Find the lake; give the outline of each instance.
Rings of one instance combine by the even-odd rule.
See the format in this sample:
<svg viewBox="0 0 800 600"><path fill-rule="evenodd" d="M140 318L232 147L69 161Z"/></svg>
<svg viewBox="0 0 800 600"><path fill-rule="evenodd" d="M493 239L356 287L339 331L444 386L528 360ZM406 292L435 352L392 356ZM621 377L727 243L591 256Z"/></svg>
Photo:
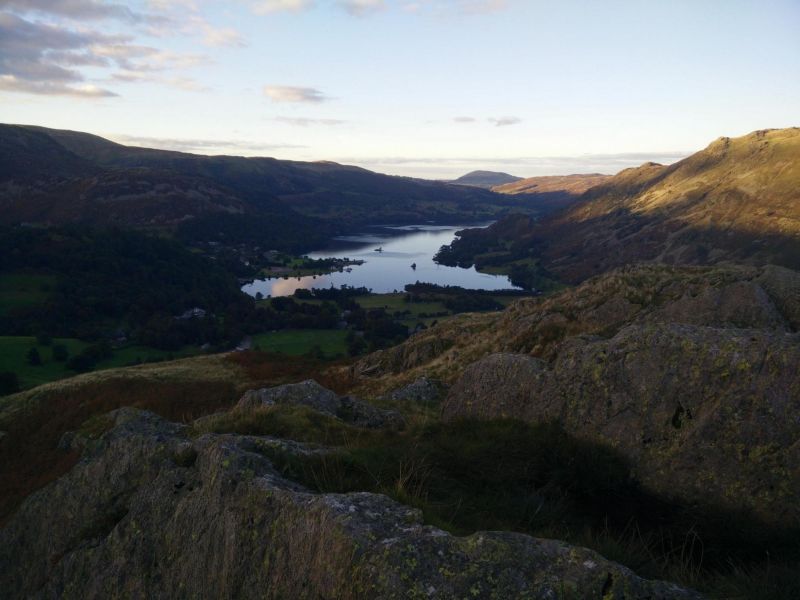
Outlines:
<svg viewBox="0 0 800 600"><path fill-rule="evenodd" d="M457 231L466 227L482 227L478 225L456 225L444 226L422 225L411 225L399 227L384 227L371 233L336 238L330 247L307 253L310 258L347 258L366 261L361 265L353 265L350 272L335 272L330 274L286 279L280 278L257 280L242 287L243 291L254 296L259 292L266 296L290 296L298 289L337 287L344 285L371 288L374 293L386 293L403 290L406 284L418 282L457 286L472 289L498 290L503 289L520 289L511 284L507 277L478 273L473 267L468 269L438 265L433 261L433 257L440 247L452 242ZM380 253L375 248L383 248Z"/></svg>

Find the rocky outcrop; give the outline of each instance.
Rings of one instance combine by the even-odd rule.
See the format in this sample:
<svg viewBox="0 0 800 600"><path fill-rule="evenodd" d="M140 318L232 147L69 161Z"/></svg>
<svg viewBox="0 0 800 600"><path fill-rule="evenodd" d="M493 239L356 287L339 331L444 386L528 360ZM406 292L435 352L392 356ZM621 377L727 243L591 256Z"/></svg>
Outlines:
<svg viewBox="0 0 800 600"><path fill-rule="evenodd" d="M306 406L323 414L341 419L355 426L373 428L387 427L401 430L406 422L398 411L381 409L351 396L339 396L313 380L306 380L299 383L247 391L237 403L235 410L251 410L273 406L277 404L300 406Z"/></svg>
<svg viewBox="0 0 800 600"><path fill-rule="evenodd" d="M421 404L431 404L440 400L443 394L443 386L441 382L427 377L420 377L411 383L394 390L388 394L388 398L394 401L405 402L409 402Z"/></svg>
<svg viewBox="0 0 800 600"><path fill-rule="evenodd" d="M113 414L115 424L68 474L29 497L0 533L0 588L6 598L360 598L551 598L566 597L646 599L699 598L697 594L663 582L647 581L591 551L559 542L510 533L480 533L458 538L422 523L420 512L373 493L315 494L279 476L266 455L270 441L257 437L209 434L191 440L185 426L169 423L147 412L124 408Z"/></svg>
<svg viewBox="0 0 800 600"><path fill-rule="evenodd" d="M758 278L758 282L761 286L770 296L794 331L800 330L800 273L783 267L770 265L765 267Z"/></svg>
<svg viewBox="0 0 800 600"><path fill-rule="evenodd" d="M334 416L340 405L338 397L336 393L325 388L313 380L309 379L298 383L246 391L237 404L236 408L242 410L271 406L276 404L299 405L307 406L320 412Z"/></svg>
<svg viewBox="0 0 800 600"><path fill-rule="evenodd" d="M516 417L532 422L559 420L572 435L613 446L631 461L638 479L655 492L684 501L715 504L735 509L750 510L770 521L796 523L800 517L800 377L800 335L749 329L728 329L671 324L638 324L627 326L609 340L596 336L576 336L562 342L554 359L548 362L523 354L493 354L471 364L452 388L443 405L444 419Z"/></svg>
<svg viewBox="0 0 800 600"><path fill-rule="evenodd" d="M447 337L423 335L414 335L406 343L373 353L356 363L352 368L352 375L356 377L367 376L384 373L401 373L431 361L449 349L453 344L453 340Z"/></svg>

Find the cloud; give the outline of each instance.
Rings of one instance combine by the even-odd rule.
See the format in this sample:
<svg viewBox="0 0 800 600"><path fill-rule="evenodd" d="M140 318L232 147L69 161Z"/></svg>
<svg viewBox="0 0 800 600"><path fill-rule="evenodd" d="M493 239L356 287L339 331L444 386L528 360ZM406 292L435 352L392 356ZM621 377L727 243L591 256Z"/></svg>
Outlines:
<svg viewBox="0 0 800 600"><path fill-rule="evenodd" d="M200 33L203 42L206 46L215 47L244 47L247 45L242 35L235 29L228 27L217 27L213 25L206 19L198 14L185 19L186 25L183 31L188 34L195 34Z"/></svg>
<svg viewBox="0 0 800 600"><path fill-rule="evenodd" d="M176 88L181 90L197 92L202 91L208 91L210 88L201 84L193 78L176 76L168 76L152 72L147 72L123 70L115 73L111 76L111 80L122 83L154 83Z"/></svg>
<svg viewBox="0 0 800 600"><path fill-rule="evenodd" d="M456 14L467 15L477 15L498 12L508 8L508 0L421 0L417 1L399 0L335 0L334 4L352 16L359 17L369 16L388 9L392 7L408 13L423 15L432 13L444 17ZM250 0L250 6L256 14L268 14L282 12L290 12L297 13L316 8L322 4L314 0Z"/></svg>
<svg viewBox="0 0 800 600"><path fill-rule="evenodd" d="M254 155L260 152L271 152L275 150L305 148L305 146L292 144L272 143L268 144L243 140L227 139L220 140L204 139L164 138L158 137L134 136L119 134L106 136L119 143L135 146L204 154L216 154L225 153Z"/></svg>
<svg viewBox="0 0 800 600"><path fill-rule="evenodd" d="M100 20L111 19L134 23L161 23L165 22L165 17L153 14L136 12L122 4L95 0L0 0L0 8L20 13L26 13L33 12L59 16L75 20Z"/></svg>
<svg viewBox="0 0 800 600"><path fill-rule="evenodd" d="M507 0L459 0L457 3L457 7L462 13L469 14L483 14L497 12L504 10L508 8L508 4Z"/></svg>
<svg viewBox="0 0 800 600"><path fill-rule="evenodd" d="M91 31L75 31L48 24L34 23L8 13L0 13L0 74L3 90L41 94L68 95L84 97L114 96L114 93L86 83L83 74L74 67L87 65L102 66L110 64L109 58L93 53L93 47L100 45L116 45L124 42L124 36L111 36Z"/></svg>
<svg viewBox="0 0 800 600"><path fill-rule="evenodd" d="M509 5L508 0L428 0L426 1L406 1L401 5L401 9L406 12L418 14L431 13L440 17L446 17L456 15L478 15L499 12L507 9Z"/></svg>
<svg viewBox="0 0 800 600"><path fill-rule="evenodd" d="M522 118L511 116L505 116L507 117L493 118L489 118L488 121L493 124L497 127L510 126L518 124L522 122Z"/></svg>
<svg viewBox="0 0 800 600"><path fill-rule="evenodd" d="M577 155L573 156L537 157L526 156L514 157L331 157L338 162L362 166L369 169L400 175L445 179L452 179L470 171L478 169L510 172L527 177L545 175L565 175L579 173L600 173L615 174L623 169L640 165L646 162L654 162L662 164L670 164L691 155L694 151L665 151L663 152L644 152Z"/></svg>
<svg viewBox="0 0 800 600"><path fill-rule="evenodd" d="M454 122L463 124L468 123L472 123L476 122L476 119L472 117L466 116L460 116L458 117L454 117L453 120Z"/></svg>
<svg viewBox="0 0 800 600"><path fill-rule="evenodd" d="M337 119L323 118L310 118L298 117L298 118L279 116L273 120L295 126L305 127L312 126L335 126L345 124L346 121Z"/></svg>
<svg viewBox="0 0 800 600"><path fill-rule="evenodd" d="M29 94L69 96L87 98L92 98L115 97L117 94L108 90L89 84L70 85L57 82L33 81L20 79L13 75L0 75L0 90L5 91L29 93Z"/></svg>
<svg viewBox="0 0 800 600"><path fill-rule="evenodd" d="M386 4L384 0L338 0L338 5L349 14L360 17L375 13L383 10L386 8Z"/></svg>
<svg viewBox="0 0 800 600"><path fill-rule="evenodd" d="M260 0L251 4L254 12L258 14L266 14L280 12L300 12L313 7L315 4L314 0Z"/></svg>
<svg viewBox="0 0 800 600"><path fill-rule="evenodd" d="M99 87L96 82L152 82L192 90L206 89L188 76L170 73L209 63L208 57L200 54L182 54L136 43L131 35L109 35L93 29L33 21L14 14L0 12L0 74L3 90L44 95L57 95L92 98L118 96L115 92ZM95 75L95 83L87 82L84 68L98 68L107 71L104 75Z"/></svg>
<svg viewBox="0 0 800 600"><path fill-rule="evenodd" d="M306 87L282 86L268 85L264 87L264 94L274 102L291 103L321 103L330 99L320 91L314 88Z"/></svg>

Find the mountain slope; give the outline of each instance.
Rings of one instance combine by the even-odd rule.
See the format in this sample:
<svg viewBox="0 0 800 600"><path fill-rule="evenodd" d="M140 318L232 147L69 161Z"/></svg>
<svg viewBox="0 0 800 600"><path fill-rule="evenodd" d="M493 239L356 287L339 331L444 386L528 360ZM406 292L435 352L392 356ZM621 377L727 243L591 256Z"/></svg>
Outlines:
<svg viewBox="0 0 800 600"><path fill-rule="evenodd" d="M522 180L522 178L510 175L509 173L477 170L466 174L454 180L450 181L450 183L459 185L480 187L488 189L505 184L511 184Z"/></svg>
<svg viewBox="0 0 800 600"><path fill-rule="evenodd" d="M524 207L524 203L485 190L379 174L361 168L326 162L311 163L230 156L203 156L177 152L128 147L85 133L24 126L0 125L0 204L3 223L21 222L61 223L74 221L107 222L137 226L171 226L199 217L217 214L267 216L275 222L293 222L299 237L305 236L303 226L310 231L326 228L316 219L325 219L330 230L367 224L440 220L479 220L501 215L513 207Z"/></svg>
<svg viewBox="0 0 800 600"><path fill-rule="evenodd" d="M684 501L753 512L765 520L793 525L799 523L800 469L798 462L800 423L794 416L800 408L800 378L794 365L800 357L800 273L779 267L681 267L639 265L601 275L553 296L520 300L501 313L463 315L412 337L402 345L367 356L350 369L360 395L375 394L424 375L453 384L443 406L444 418L520 418L535 423L560 422L573 434L584 439L610 444L632 461L635 477L652 491Z"/></svg>
<svg viewBox="0 0 800 600"><path fill-rule="evenodd" d="M627 169L584 193L578 203L529 226L522 232L508 238L496 233L510 227L499 222L495 230L468 234L470 250L458 259L459 264L467 264L482 252L491 254L500 236L507 262L536 260L539 268L566 282L576 282L625 264L650 261L672 264L715 264L728 261L751 264L773 263L800 269L800 128L760 131L738 138L720 138L703 150L669 167L647 162L639 168ZM466 246L457 241L452 248L458 255Z"/></svg>
<svg viewBox="0 0 800 600"><path fill-rule="evenodd" d="M493 191L505 194L538 194L552 192L564 192L578 196L593 187L609 180L612 176L596 173L590 174L577 174L562 176L542 176L523 179L494 187Z"/></svg>

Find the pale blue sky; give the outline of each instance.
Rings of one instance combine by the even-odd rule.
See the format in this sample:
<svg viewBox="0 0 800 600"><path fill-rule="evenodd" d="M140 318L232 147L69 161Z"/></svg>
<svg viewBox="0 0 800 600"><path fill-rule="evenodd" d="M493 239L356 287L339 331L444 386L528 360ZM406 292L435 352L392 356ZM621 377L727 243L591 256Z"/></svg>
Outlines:
<svg viewBox="0 0 800 600"><path fill-rule="evenodd" d="M265 155L298 160L337 160L389 173L448 178L476 168L501 169L521 176L596 171L612 172L648 160L669 162L701 148L720 135L740 135L759 128L800 126L800 0L551 1L521 0L156 0L132 2L92 0L0 0L0 121L89 131L126 143L207 153Z"/></svg>

